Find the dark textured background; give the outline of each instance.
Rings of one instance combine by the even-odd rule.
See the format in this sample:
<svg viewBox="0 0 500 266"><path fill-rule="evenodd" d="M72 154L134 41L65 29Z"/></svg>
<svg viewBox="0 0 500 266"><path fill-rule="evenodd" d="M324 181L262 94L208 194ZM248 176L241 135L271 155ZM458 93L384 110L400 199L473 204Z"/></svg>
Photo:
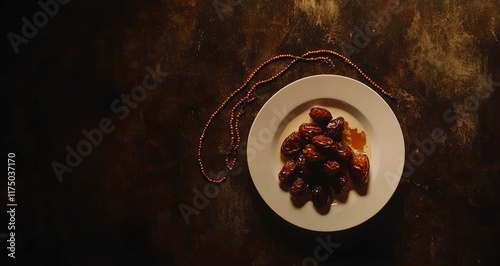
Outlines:
<svg viewBox="0 0 500 266"><path fill-rule="evenodd" d="M59 12L26 44L21 44L16 55L7 38L9 31L20 35L23 16L31 18L40 8L35 1L4 1L1 5L1 85L3 102L2 153L15 152L17 161L17 261L37 265L301 265L305 258L313 255L317 236L342 244L327 260L326 265L374 264L421 265L492 265L500 262L500 198L499 194L500 102L500 1L402 1L388 24L372 12L388 12L387 1L327 1L305 0L265 2L220 0L226 8L216 8L211 0L73 1L61 6ZM356 44L356 28L363 29L372 20L381 31L349 57L399 100L388 102L400 121L405 138L407 154L420 152L415 141L426 139L435 128L442 128L447 136L415 171L403 179L389 203L371 220L353 229L331 234L309 232L289 225L271 211L259 196L248 173L245 155L238 156L244 170L186 225L178 208L180 203L192 205L193 189L202 190L206 183L199 171L196 159L197 140L205 122L225 97L242 83L252 70L271 56L284 53L300 54L313 49L331 49L339 51ZM116 127L72 173L66 173L60 183L51 167L53 160L64 162L66 144L74 148L83 139L82 130L96 128L102 118L110 118ZM277 81L259 88L256 101L249 106L242 118L241 132L246 136L255 115L267 99L282 86L304 76L331 72L320 63L300 63ZM147 66L169 73L123 121L110 109L111 103L143 81ZM209 132L204 156L211 171L221 169L228 138L226 121L220 119ZM334 73L365 81L338 60ZM6 233L7 218L3 199L0 233ZM449 123L442 119L447 110L453 110L457 116L456 122ZM280 68L279 63L263 72L260 79ZM5 178L0 183L1 195L7 195ZM13 263L2 253L2 261ZM5 251L5 238L0 245Z"/></svg>

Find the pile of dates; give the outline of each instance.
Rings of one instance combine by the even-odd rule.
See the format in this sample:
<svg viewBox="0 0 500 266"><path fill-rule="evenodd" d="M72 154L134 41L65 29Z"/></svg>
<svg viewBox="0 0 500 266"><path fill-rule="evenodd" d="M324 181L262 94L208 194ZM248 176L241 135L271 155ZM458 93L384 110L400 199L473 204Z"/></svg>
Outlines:
<svg viewBox="0 0 500 266"><path fill-rule="evenodd" d="M362 187L367 185L370 165L366 154L354 151L342 141L345 121L343 117L332 118L332 114L326 109L319 107L314 107L310 109L309 115L313 122L301 124L297 131L293 132L285 138L281 146L281 154L287 159L278 175L281 185L286 188L293 197L310 197L315 207L320 208L328 206L333 200L333 193L340 194L349 187L349 177L356 186Z"/></svg>

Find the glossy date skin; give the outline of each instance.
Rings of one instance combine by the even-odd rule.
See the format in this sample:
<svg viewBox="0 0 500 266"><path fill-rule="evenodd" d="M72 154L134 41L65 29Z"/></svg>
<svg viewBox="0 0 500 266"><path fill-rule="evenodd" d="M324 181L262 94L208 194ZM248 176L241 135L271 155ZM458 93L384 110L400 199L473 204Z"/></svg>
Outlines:
<svg viewBox="0 0 500 266"><path fill-rule="evenodd" d="M326 159L326 156L317 149L314 145L308 144L306 145L305 145L302 151L302 154L306 160L307 161L311 162L315 162L322 161Z"/></svg>
<svg viewBox="0 0 500 266"><path fill-rule="evenodd" d="M315 207L320 208L325 207L332 202L332 195L329 186L323 185L317 185L316 187L315 185L311 191L312 200Z"/></svg>
<svg viewBox="0 0 500 266"><path fill-rule="evenodd" d="M321 164L321 168L319 171L320 175L324 177L329 177L333 175L338 173L340 169L340 165L338 162L334 161L326 161L322 166Z"/></svg>
<svg viewBox="0 0 500 266"><path fill-rule="evenodd" d="M321 126L325 126L326 125L330 122L332 118L332 114L327 110L323 108L319 107L314 107L310 109L309 115L314 122Z"/></svg>
<svg viewBox="0 0 500 266"><path fill-rule="evenodd" d="M301 154L297 159L296 164L297 162L297 170L299 174L305 176L309 176L309 174L310 174L308 169L306 160L304 156L304 155Z"/></svg>
<svg viewBox="0 0 500 266"><path fill-rule="evenodd" d="M334 151L337 157L338 158L343 161L346 162L348 162L353 158L354 154L353 150L346 144L342 142L337 142L337 143L336 147Z"/></svg>
<svg viewBox="0 0 500 266"><path fill-rule="evenodd" d="M340 141L342 138L342 132L344 131L344 127L345 119L341 116L338 117L330 121L326 127L325 134L326 135L336 141Z"/></svg>
<svg viewBox="0 0 500 266"><path fill-rule="evenodd" d="M323 129L319 126L313 123L304 123L299 126L299 132L303 138L309 141L310 140L315 136L324 134L323 133Z"/></svg>
<svg viewBox="0 0 500 266"><path fill-rule="evenodd" d="M357 153L352 159L349 165L349 171L351 178L356 185L361 186L366 186L368 182L368 180L370 165L369 160L367 155L363 153Z"/></svg>
<svg viewBox="0 0 500 266"><path fill-rule="evenodd" d="M298 131L294 131L289 135L285 138L281 146L281 154L286 157L292 157L299 154L304 144L304 140L301 135Z"/></svg>
<svg viewBox="0 0 500 266"><path fill-rule="evenodd" d="M344 174L334 175L332 182L332 186L333 190L336 194L340 194L344 192L349 186L347 177Z"/></svg>
<svg viewBox="0 0 500 266"><path fill-rule="evenodd" d="M292 196L299 196L304 194L307 190L309 185L307 184L303 178L299 177L293 181L293 182L289 191Z"/></svg>
<svg viewBox="0 0 500 266"><path fill-rule="evenodd" d="M337 143L332 139L331 138L324 135L316 135L318 136L314 136L311 140L312 145L313 145L320 150L330 153L334 152L336 149Z"/></svg>
<svg viewBox="0 0 500 266"><path fill-rule="evenodd" d="M279 180L282 182L289 183L293 180L294 176L297 171L297 165L295 161L293 160L288 160L283 166L281 170L278 175Z"/></svg>

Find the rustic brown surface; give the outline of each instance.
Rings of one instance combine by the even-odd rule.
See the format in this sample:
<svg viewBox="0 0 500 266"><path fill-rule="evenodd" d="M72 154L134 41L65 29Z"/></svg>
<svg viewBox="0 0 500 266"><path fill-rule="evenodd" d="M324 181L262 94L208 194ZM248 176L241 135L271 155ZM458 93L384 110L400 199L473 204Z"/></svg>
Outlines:
<svg viewBox="0 0 500 266"><path fill-rule="evenodd" d="M7 119L2 128L7 141L6 152L15 152L17 157L17 199L16 260L51 265L96 265L119 264L144 265L302 265L318 246L317 237L341 244L322 264L329 265L371 264L424 265L477 265L499 263L500 237L500 163L498 153L500 146L500 51L500 3L496 1L401 1L392 9L387 1L326 1L306 0L284 1L214 1L229 4L216 8L211 0L138 1L70 1L26 44L21 44L16 55L6 36L2 41L1 80ZM238 157L243 169L199 214L191 216L187 225L178 208L181 203L193 206L193 189L203 190L206 183L199 171L196 159L197 141L206 120L226 96L241 84L252 70L271 56L284 53L301 54L312 49L331 49L345 53L381 85L398 97L398 101L388 100L402 127L406 144L406 156L423 152L415 143L429 138L434 129L442 129L446 137L436 143L436 150L404 177L390 201L375 217L358 227L338 233L315 233L296 228L273 213L259 196L249 176L244 153ZM54 159L64 163L67 145L74 148L84 137L80 131L97 128L102 118L109 118L116 128L70 173L59 182L51 166ZM256 101L249 105L242 118L241 133L246 136L255 115L267 99L282 86L304 76L332 72L320 63L300 63L277 81L259 88ZM147 66L169 74L122 120L110 107L112 102L142 83ZM208 134L205 155L207 167L216 172L221 169L228 139L226 113ZM2 4L2 36L11 32L21 34L22 16L30 17L41 8L33 0ZM337 61L334 73L362 80L353 70ZM367 25L378 25L380 31L363 40L357 38L357 28L364 32ZM261 73L263 78L280 68L278 64ZM2 195L7 195L6 180L1 182ZM0 227L3 234L7 223L6 215Z"/></svg>

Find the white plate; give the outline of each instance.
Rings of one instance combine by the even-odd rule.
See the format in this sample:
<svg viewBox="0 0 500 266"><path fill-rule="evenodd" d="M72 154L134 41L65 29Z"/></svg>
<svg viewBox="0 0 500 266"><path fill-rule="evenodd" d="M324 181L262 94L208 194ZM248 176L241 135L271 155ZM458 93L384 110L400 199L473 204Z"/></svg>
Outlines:
<svg viewBox="0 0 500 266"><path fill-rule="evenodd" d="M253 181L259 193L272 210L289 222L297 226L314 231L330 232L347 229L363 223L377 213L388 201L396 189L401 177L405 152L403 135L398 120L386 102L370 88L361 82L343 76L333 75L317 75L298 80L284 87L268 100L257 115L250 130L247 146L247 154L249 170ZM284 163L280 155L280 147L284 138L297 129L301 123L310 121L308 113L312 106L320 106L332 111L333 118L342 115L351 127L366 132L366 146L365 151L369 157L371 166L368 187L364 195L360 195L355 189L349 191L347 197L340 201L335 199L327 213L320 213L315 209L311 201L297 208L291 200L289 193L281 189L277 176Z"/></svg>

